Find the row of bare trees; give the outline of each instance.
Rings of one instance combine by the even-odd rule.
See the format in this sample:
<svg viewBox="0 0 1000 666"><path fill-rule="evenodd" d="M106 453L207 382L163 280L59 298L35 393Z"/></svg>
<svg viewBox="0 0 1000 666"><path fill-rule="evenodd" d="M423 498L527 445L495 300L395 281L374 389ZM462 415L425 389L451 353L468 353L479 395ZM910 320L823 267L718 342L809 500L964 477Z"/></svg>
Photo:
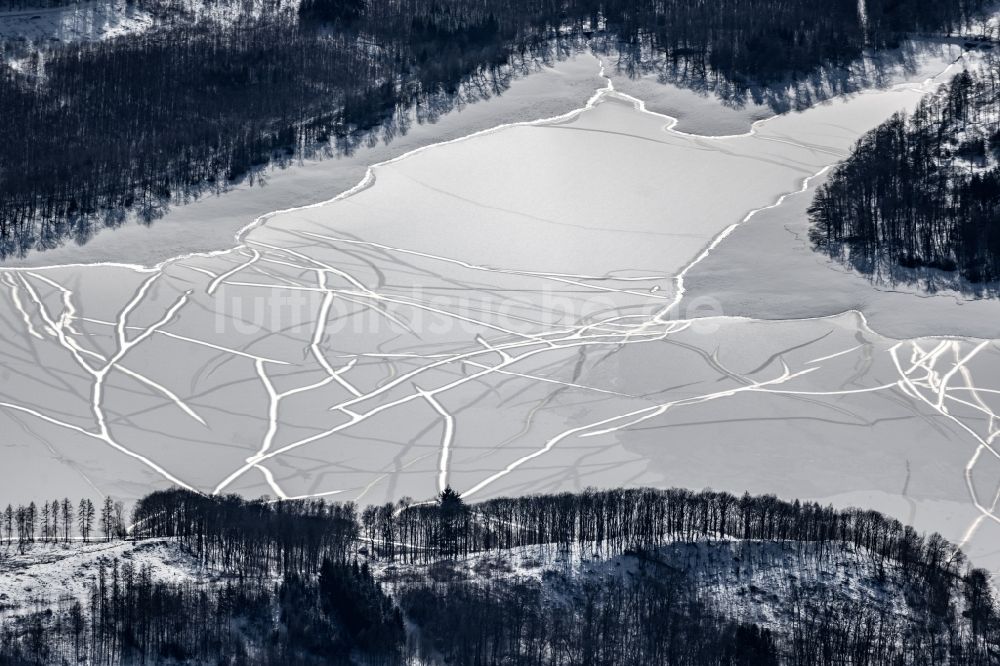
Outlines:
<svg viewBox="0 0 1000 666"><path fill-rule="evenodd" d="M246 500L233 495L221 498L207 497L180 490L154 492L138 501L133 510L131 536L136 539L165 537L179 540L203 563L237 573L241 576L269 576L275 572L302 573L316 570L324 557L339 562L346 561L357 541L356 509L353 504L327 503L321 499L284 501Z"/></svg>
<svg viewBox="0 0 1000 666"><path fill-rule="evenodd" d="M15 544L23 551L28 545L36 542L49 543L69 543L76 540L89 541L94 537L95 523L99 526L102 538L108 541L124 537L126 532L125 509L123 503L106 496L100 506L100 516L91 498L82 498L76 506L69 498L57 499L39 504L31 502L27 505L14 506L9 504L0 513L0 543Z"/></svg>

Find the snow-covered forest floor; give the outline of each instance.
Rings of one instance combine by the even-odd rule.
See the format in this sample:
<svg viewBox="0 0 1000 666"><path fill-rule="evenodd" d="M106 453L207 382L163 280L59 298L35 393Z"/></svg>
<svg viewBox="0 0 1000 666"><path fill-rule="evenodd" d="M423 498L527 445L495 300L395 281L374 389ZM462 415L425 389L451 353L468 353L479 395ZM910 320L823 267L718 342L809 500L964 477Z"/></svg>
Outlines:
<svg viewBox="0 0 1000 666"><path fill-rule="evenodd" d="M30 8L0 12L0 43L5 47L7 60L15 60L38 47L54 44L64 44L109 39L119 35L141 33L153 27L155 23L153 14L125 0L106 1L102 0L87 0L78 4L61 7Z"/></svg>
<svg viewBox="0 0 1000 666"><path fill-rule="evenodd" d="M898 567L888 563L880 574L878 564L865 551L838 544L825 544L821 557L816 544L715 540L677 543L652 551L610 557L591 547L562 548L554 544L524 547L418 564L371 562L373 573L390 594L409 585L431 582L480 582L535 580L555 599L580 592L586 584L613 578L630 579L663 569L683 574L705 602L724 610L729 618L773 629L787 628L796 604L860 602L903 618L911 613ZM135 542L126 541L56 544L38 542L27 545L23 554L15 544L0 546L0 617L41 611L77 599L86 604L102 564L109 576L112 567L131 564L137 572L147 566L154 582L185 583L208 586L224 583L231 575L200 563L174 540L152 539Z"/></svg>
<svg viewBox="0 0 1000 666"><path fill-rule="evenodd" d="M777 630L789 627L796 604L858 602L900 617L908 617L912 611L905 597L902 576L894 565L886 565L880 574L878 564L865 551L838 544L825 547L821 557L815 544L720 540L676 543L653 551L609 557L592 548L575 545L567 550L554 544L525 547L469 556L456 562L445 560L430 564L393 564L374 567L377 577L391 590L422 582L485 582L493 580L533 580L542 583L547 594L556 599L579 592L589 583L610 579L635 579L644 574L657 575L657 570L682 574L703 601L723 610L733 619Z"/></svg>
<svg viewBox="0 0 1000 666"><path fill-rule="evenodd" d="M36 543L28 544L22 553L17 544L0 544L0 617L8 613L21 614L57 606L60 601L68 599L87 601L91 587L97 580L99 567L102 562L109 568L116 559L120 564L130 563L138 570L148 566L154 580L169 583L207 583L218 579L218 573L207 570L173 541L162 539L151 539L137 543L121 541L108 542Z"/></svg>
<svg viewBox="0 0 1000 666"><path fill-rule="evenodd" d="M138 3L127 0L81 0L75 3L57 7L29 7L0 12L0 56L8 63L21 68L25 59L33 52L43 47L105 40L128 34L141 34L151 30L206 21L221 23L233 22L243 17L258 15L264 10L261 0L226 0L208 3L201 0L154 0ZM293 11L298 2L280 3L276 5Z"/></svg>

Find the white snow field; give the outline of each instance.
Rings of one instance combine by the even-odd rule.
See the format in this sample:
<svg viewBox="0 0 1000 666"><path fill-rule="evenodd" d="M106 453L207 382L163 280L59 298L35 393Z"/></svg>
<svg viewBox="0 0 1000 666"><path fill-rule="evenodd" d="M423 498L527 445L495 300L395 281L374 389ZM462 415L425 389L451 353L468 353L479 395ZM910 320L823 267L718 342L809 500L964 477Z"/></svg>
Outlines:
<svg viewBox="0 0 1000 666"><path fill-rule="evenodd" d="M118 560L120 566L130 562L136 571L148 566L153 580L171 583L207 583L220 580L220 574L205 567L192 555L184 551L176 542L165 539L152 539L139 542L41 543L28 544L23 553L8 543L0 552L0 617L36 612L50 608L55 609L64 601L80 601L85 605L92 587L97 581L101 564L109 570L114 560Z"/></svg>
<svg viewBox="0 0 1000 666"><path fill-rule="evenodd" d="M47 8L29 8L13 11L0 11L0 45L7 41L13 44L35 45L60 44L107 40L125 34L142 33L154 26L155 20L151 13L124 0L86 0L75 5Z"/></svg>
<svg viewBox="0 0 1000 666"><path fill-rule="evenodd" d="M614 91L608 80L581 109L550 119L517 124L420 149L370 170L359 185L328 202L280 212L247 229L233 250L181 257L152 268L123 264L11 268L0 271L0 335L6 341L0 377L1 486L12 499L104 493L127 499L176 483L203 492L290 497L324 496L363 503L430 498L448 483L471 500L496 495L629 485L707 487L878 508L961 543L977 565L1000 569L998 410L1000 406L1000 348L984 333L987 323L961 313L994 304L878 292L852 274L828 270L822 257L785 256L794 239L781 221L802 223L803 190L848 151L855 138L948 77L939 74L759 122L745 135L709 138L675 132L674 119L646 112L640 101Z"/></svg>
<svg viewBox="0 0 1000 666"><path fill-rule="evenodd" d="M74 4L57 7L30 7L0 12L0 56L16 67L23 66L29 53L36 47L41 47L104 41L126 35L142 34L169 24L206 22L231 23L248 16L258 16L266 9L260 0L249 2L242 0L216 0L210 3L197 0L164 0L141 8L129 0L77 0ZM268 3L266 11L294 11L298 4L294 2Z"/></svg>
<svg viewBox="0 0 1000 666"><path fill-rule="evenodd" d="M754 622L778 631L787 628L788 598L820 586L839 600L879 605L892 614L902 616L913 613L900 594L906 587L898 567L890 564L881 571L868 551L834 543L825 545L822 558L811 544L716 540L672 543L653 551L655 559L685 573L706 599L741 621ZM153 581L169 583L192 583L208 586L222 586L235 575L201 562L174 539L152 539L135 542L37 543L26 545L23 554L15 545L0 546L0 618L62 608L79 599L85 603L104 566L105 571L130 564L137 571L147 568ZM447 578L483 581L486 574L492 580L541 582L546 592L563 598L578 593L582 584L643 575L643 562L635 555L608 556L591 543L565 549L555 543L471 554L456 560L439 560L432 563L387 562L355 553L372 567L374 575L394 597L415 582ZM281 581L280 572L273 572L274 584Z"/></svg>

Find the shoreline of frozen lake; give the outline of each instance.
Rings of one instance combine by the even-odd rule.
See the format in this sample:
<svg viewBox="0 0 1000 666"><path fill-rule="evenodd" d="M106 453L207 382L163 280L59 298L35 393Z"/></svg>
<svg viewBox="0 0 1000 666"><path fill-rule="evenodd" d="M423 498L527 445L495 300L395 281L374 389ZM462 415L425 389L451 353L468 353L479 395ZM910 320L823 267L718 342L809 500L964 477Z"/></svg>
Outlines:
<svg viewBox="0 0 1000 666"><path fill-rule="evenodd" d="M675 132L711 138L751 133L756 124L798 107L807 108L867 91L856 80L882 91L902 81L932 79L964 53L959 43L934 40L912 40L895 50L867 54L848 69L821 69L813 80L778 84L766 89L750 91L747 105L741 108L719 100L720 91L696 90L679 82L675 86L665 72L633 78L620 74L611 55L582 54L548 63L529 75L515 75L506 91L482 99L454 100L451 110L414 109L348 153L319 147L311 157L299 157L286 164L273 163L218 192L206 191L183 203L168 205L162 215L147 225L131 217L123 226L112 229L97 228L83 244L67 237L59 247L0 260L0 268L41 268L50 266L119 263L152 266L190 254L229 251L238 241L238 234L278 211L324 202L356 186L365 176L367 169L420 149L505 125L557 117L579 108L600 84L593 61L601 63L617 90L644 101L647 109L669 117Z"/></svg>
<svg viewBox="0 0 1000 666"><path fill-rule="evenodd" d="M800 111L841 98L887 89L908 81L923 81L937 77L945 67L961 58L965 52L962 39L949 40L920 38L906 41L899 48L865 53L861 59L847 67L822 67L811 77L752 87L745 92L721 80L709 83L686 80L683 64L656 60L647 54L644 61L633 63L613 53L599 56L606 73L619 91L643 100L647 109L676 119L674 127L677 131L703 136L730 136L748 133L755 124L785 113Z"/></svg>
<svg viewBox="0 0 1000 666"><path fill-rule="evenodd" d="M904 340L916 337L951 336L980 340L991 340L997 337L1000 318L1000 299L993 297L975 297L945 287L931 293L917 284L884 285L873 283L871 277L843 265L823 252L814 250L808 236L810 225L807 210L816 188L824 182L822 177L812 182L805 191L790 198L782 207L764 212L749 225L734 231L730 240L702 262L689 278L692 296L711 296L728 315L778 321L832 316L851 311L864 312L868 326L888 338ZM797 287L791 290L787 282L793 275Z"/></svg>
<svg viewBox="0 0 1000 666"><path fill-rule="evenodd" d="M280 210L323 202L352 188L363 179L369 166L387 161L417 149L506 124L560 115L582 106L601 83L593 57L584 55L557 62L529 75L513 78L508 89L487 99L454 100L454 108L443 113L434 109L410 110L406 116L405 134L398 125L379 132L374 144L359 145L350 153L296 159L290 166L271 165L218 194L207 192L186 204L171 206L163 216L146 225L134 220L119 228L99 230L82 246L68 238L62 246L0 261L0 268L38 268L62 265L116 263L152 266L190 254L231 250L237 243L236 236L242 230Z"/></svg>

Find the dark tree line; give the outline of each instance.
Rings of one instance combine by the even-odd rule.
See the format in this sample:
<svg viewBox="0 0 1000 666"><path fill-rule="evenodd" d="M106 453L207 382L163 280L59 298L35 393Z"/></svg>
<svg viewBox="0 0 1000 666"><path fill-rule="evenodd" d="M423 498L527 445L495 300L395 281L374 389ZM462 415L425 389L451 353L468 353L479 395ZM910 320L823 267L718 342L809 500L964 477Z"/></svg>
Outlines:
<svg viewBox="0 0 1000 666"><path fill-rule="evenodd" d="M902 280L913 279L902 269L929 268L955 272L974 284L1000 280L1000 110L1000 69L991 65L975 73L964 71L936 92L924 98L912 115L897 114L864 136L816 194L810 213L814 226L811 235L815 245L833 257L874 275Z"/></svg>
<svg viewBox="0 0 1000 666"><path fill-rule="evenodd" d="M367 507L359 513L352 504L328 504L321 501L267 503L236 498L210 499L179 490L154 493L137 504L133 517L136 537L178 537L204 561L222 565L221 555L226 554L226 569L259 574L276 570L306 574L324 557L346 562L359 543L363 553L384 562L430 564L439 561L534 546L558 549L591 548L608 558L628 552L653 551L679 541L724 540L786 544L823 563L846 550L862 553L878 576L885 578L887 570L897 571L931 618L948 617L953 596L964 593L970 600L971 616L983 618L976 626L996 644L997 611L985 572L966 569L965 556L939 535L924 536L879 512L856 509L838 510L813 503L787 502L771 496L738 496L714 491L627 489L492 499L469 506L449 488L432 504L401 503Z"/></svg>
<svg viewBox="0 0 1000 666"><path fill-rule="evenodd" d="M731 539L812 545L819 556L842 546L865 552L877 570L896 565L908 578L924 580L940 599L950 598L951 586L965 567L964 556L938 534L926 536L879 512L859 509L838 510L813 503L786 502L770 495L737 497L726 492L639 488L492 499L469 506L449 488L435 502L422 504L400 503L366 507L359 515L354 505L312 500L279 501L247 500L234 496L210 498L182 490L157 491L140 500L133 509L131 539L175 538L204 563L246 576L266 576L276 572L302 574L317 570L323 558L346 562L360 542L368 555L393 562L418 563L539 545L565 549L578 545L590 546L611 557L632 550L653 550L677 541L722 540Z"/></svg>
<svg viewBox="0 0 1000 666"><path fill-rule="evenodd" d="M324 558L345 563L357 540L356 510L353 504L337 504L316 500L269 502L262 500L248 501L232 495L218 500L179 490L153 492L139 501L134 508L131 538L173 538L178 540L203 563L242 576L265 577L275 572L303 575L317 571Z"/></svg>
<svg viewBox="0 0 1000 666"><path fill-rule="evenodd" d="M464 555L544 544L567 548L575 544L591 544L611 555L630 550L659 547L678 540L725 539L759 540L782 543L816 544L820 552L837 544L866 550L878 567L892 561L913 575L944 583L958 574L963 558L951 556L949 544L940 535L922 536L909 527L878 512L858 509L837 510L812 503L786 502L769 495L739 497L723 492L676 489L662 490L642 488L494 499L444 510L445 503L368 507L360 516L361 537L374 546L378 555L403 561L425 561L443 555Z"/></svg>
<svg viewBox="0 0 1000 666"><path fill-rule="evenodd" d="M175 583L154 580L153 571L126 560L102 560L87 599L63 599L57 608L0 620L0 664L244 664L248 665L389 664L523 665L527 666L683 664L741 666L781 664L880 665L926 664L987 665L1000 659L1000 613L986 572L967 569L961 554L936 534L926 538L875 511L825 509L817 505L706 491L635 489L497 499L470 505L448 489L432 504L371 506L358 515L354 505L317 501L271 502L205 497L181 490L156 492L136 503L130 539L173 539L214 572L215 581ZM793 553L798 566L825 571L852 557L884 586L887 602L874 604L829 586L788 584L778 602L783 620L770 630L734 617L730 606L699 591L698 572L724 552L723 565L745 573L767 566L787 566L784 553ZM501 565L504 548L539 547L595 553L594 567L616 556L631 555L638 568L599 576L552 571L539 578L517 576ZM454 568L472 553L482 558L472 578ZM908 608L898 613L891 599L901 594Z"/></svg>
<svg viewBox="0 0 1000 666"><path fill-rule="evenodd" d="M150 222L168 206L222 187L266 164L325 145L352 146L355 137L467 87L501 93L512 74L559 53L583 47L596 30L624 50L643 45L708 77L723 77L734 82L765 81L791 73L806 74L822 64L849 62L866 46L891 46L903 35L916 31L952 31L981 9L982 0L867 0L869 20L865 27L858 19L856 0L833 0L817 11L812 0L667 0L639 4L626 0L493 0L477 3L454 0L304 0L295 16L278 3L265 3L261 14L247 13L233 23L187 23L95 43L47 47L28 58L20 70L0 65L0 236L0 256L58 245L69 237L83 242L102 226L117 226L134 217Z"/></svg>

